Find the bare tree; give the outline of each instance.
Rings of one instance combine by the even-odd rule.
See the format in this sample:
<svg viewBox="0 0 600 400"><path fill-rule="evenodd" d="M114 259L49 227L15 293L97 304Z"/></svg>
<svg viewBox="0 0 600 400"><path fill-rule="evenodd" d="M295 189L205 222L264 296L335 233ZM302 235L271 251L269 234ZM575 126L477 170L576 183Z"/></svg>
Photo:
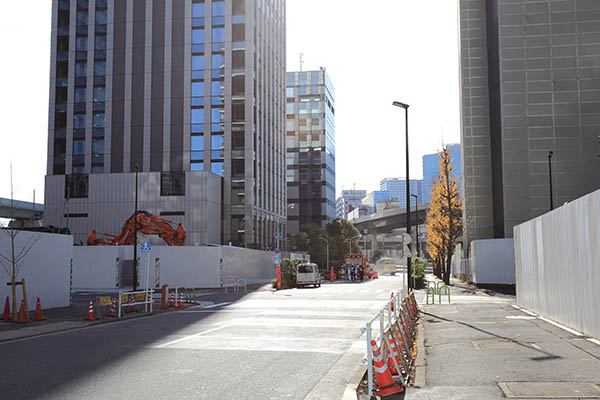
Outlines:
<svg viewBox="0 0 600 400"><path fill-rule="evenodd" d="M13 228L12 224L9 224L9 227L0 226L0 230L9 237L10 245L10 251L7 255L0 252L0 264L10 279L12 299L12 308L13 320L17 320L17 304L16 295L17 277L22 267L25 258L40 238L41 235L33 236L29 237L24 244L20 245L16 244L16 238L22 232ZM11 220L14 220L14 198L12 172L12 163L10 169L11 192L10 207ZM24 303L27 303L26 298Z"/></svg>

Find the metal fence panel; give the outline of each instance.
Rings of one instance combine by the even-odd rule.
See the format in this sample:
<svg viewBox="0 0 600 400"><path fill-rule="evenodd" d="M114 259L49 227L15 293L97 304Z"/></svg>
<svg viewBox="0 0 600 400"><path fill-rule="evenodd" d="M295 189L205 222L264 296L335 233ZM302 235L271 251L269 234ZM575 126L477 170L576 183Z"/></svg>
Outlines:
<svg viewBox="0 0 600 400"><path fill-rule="evenodd" d="M600 303L600 190L574 201L514 228L517 303L522 306L586 334L600 338L600 315L593 306Z"/></svg>

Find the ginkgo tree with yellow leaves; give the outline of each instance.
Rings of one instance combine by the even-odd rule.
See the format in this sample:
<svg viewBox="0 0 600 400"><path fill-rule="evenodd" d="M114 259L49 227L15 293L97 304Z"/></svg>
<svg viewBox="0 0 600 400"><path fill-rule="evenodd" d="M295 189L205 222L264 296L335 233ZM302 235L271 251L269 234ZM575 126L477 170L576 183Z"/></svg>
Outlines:
<svg viewBox="0 0 600 400"><path fill-rule="evenodd" d="M462 215L462 203L459 193L459 179L454 173L454 169L449 151L445 148L439 152L439 174L432 184L430 198L430 204L427 216L427 238L428 252L434 264L434 272L443 279L445 283L449 284L450 275L451 259L455 249L457 240L462 234L463 230Z"/></svg>

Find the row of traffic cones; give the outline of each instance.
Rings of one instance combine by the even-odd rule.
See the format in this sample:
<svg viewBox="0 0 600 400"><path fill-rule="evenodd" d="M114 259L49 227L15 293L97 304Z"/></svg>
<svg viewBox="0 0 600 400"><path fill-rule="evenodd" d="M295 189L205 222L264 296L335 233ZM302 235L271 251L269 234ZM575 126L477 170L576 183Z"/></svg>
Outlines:
<svg viewBox="0 0 600 400"><path fill-rule="evenodd" d="M175 296L173 292L170 294L169 303L169 308L173 308L184 309L184 305L183 294L184 293L180 292L179 301L177 305L177 307L175 307Z"/></svg>
<svg viewBox="0 0 600 400"><path fill-rule="evenodd" d="M25 310L25 304L24 299L22 299L19 312L15 321L17 323L23 323L28 322L29 318L28 314ZM9 298L7 295L4 311L1 317L2 321L12 321L12 315L10 309L10 303ZM42 321L46 319L43 315L41 305L40 299L38 296L36 304L36 309L33 321Z"/></svg>

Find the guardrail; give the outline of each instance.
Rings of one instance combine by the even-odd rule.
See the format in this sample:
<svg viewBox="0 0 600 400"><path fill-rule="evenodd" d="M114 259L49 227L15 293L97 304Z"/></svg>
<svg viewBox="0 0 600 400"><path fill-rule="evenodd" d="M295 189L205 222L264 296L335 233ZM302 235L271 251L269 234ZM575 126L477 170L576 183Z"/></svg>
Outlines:
<svg viewBox="0 0 600 400"><path fill-rule="evenodd" d="M155 291L152 289L146 289L148 290L124 292L119 291L118 302L118 317L121 318L122 314L122 307L134 307L138 305L144 304L147 312L152 312L152 304L153 302L152 295ZM127 301L123 302L124 297Z"/></svg>
<svg viewBox="0 0 600 400"><path fill-rule="evenodd" d="M399 393L405 390L408 383L410 371L414 361L415 352L416 326L418 315L418 308L412 291L408 294L402 289L381 309L377 313L360 331L366 333L367 355L362 361L368 365L367 371L368 375L368 396L383 395L387 393ZM393 381L378 382L384 378L388 370L391 377L395 376ZM373 325L378 321L379 329L374 339ZM381 362L381 355L386 365L374 365L374 361ZM377 383L374 379L374 370L377 374ZM375 382L378 387L374 389Z"/></svg>
<svg viewBox="0 0 600 400"><path fill-rule="evenodd" d="M229 287L231 287L233 293L241 292L241 291L242 286L245 294L247 291L247 283L246 279L240 278L238 279L234 277L230 276L229 275L226 279L225 284L225 292L228 293L229 291Z"/></svg>

